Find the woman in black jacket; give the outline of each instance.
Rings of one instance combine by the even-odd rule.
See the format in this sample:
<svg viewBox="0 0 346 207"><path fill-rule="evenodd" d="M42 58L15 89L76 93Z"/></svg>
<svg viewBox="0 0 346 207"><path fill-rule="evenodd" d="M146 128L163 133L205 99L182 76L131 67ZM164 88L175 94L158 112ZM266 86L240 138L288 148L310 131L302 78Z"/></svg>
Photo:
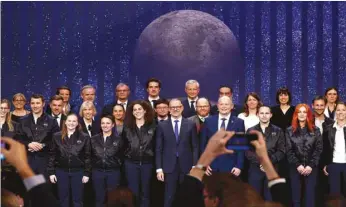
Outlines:
<svg viewBox="0 0 346 207"><path fill-rule="evenodd" d="M114 120L113 116L106 115L101 118L101 125L102 133L96 135L91 138L91 146L92 180L95 192L96 200L96 207L103 207L105 198L106 192L114 189L119 186L120 182L121 176L120 168L122 163L122 155L121 150L123 142L120 136L114 133Z"/></svg>
<svg viewBox="0 0 346 207"><path fill-rule="evenodd" d="M78 207L83 206L83 184L88 182L91 170L90 159L90 137L86 134L82 132L79 124L77 115L73 114L69 114L66 119L61 132L54 134L52 141L48 166L48 172L50 176L50 182L58 184L58 192L60 203L62 207L69 207L70 188L72 191L73 207Z"/></svg>
<svg viewBox="0 0 346 207"><path fill-rule="evenodd" d="M141 207L146 207L150 206L149 200L150 194L150 182L153 174L154 152L155 135L156 127L154 120L154 113L151 106L145 101L141 100L138 100L131 103L131 104L126 111L125 125L122 134L125 144L125 171L129 187L135 195L137 200Z"/></svg>
<svg viewBox="0 0 346 207"><path fill-rule="evenodd" d="M290 173L292 193L292 198L294 206L301 206L301 182L305 182L305 194L304 192L306 206L314 206L315 196L315 190L318 167L320 157L323 147L323 141L319 128L314 126L314 121L312 112L308 105L304 104L298 104L294 112L292 122L292 126L286 130L286 139L287 147L286 145L287 158L290 165Z"/></svg>

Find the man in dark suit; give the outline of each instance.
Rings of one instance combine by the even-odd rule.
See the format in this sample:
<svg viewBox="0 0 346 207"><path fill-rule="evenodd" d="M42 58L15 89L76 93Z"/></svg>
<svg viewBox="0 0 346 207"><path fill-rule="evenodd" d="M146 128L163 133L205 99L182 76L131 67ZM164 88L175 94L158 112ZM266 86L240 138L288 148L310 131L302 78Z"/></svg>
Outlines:
<svg viewBox="0 0 346 207"><path fill-rule="evenodd" d="M50 100L49 108L51 109L51 114L50 114L57 122L60 128L61 131L63 124L63 123L66 119L66 115L63 114L63 99L62 97L58 95L55 95L51 97Z"/></svg>
<svg viewBox="0 0 346 207"><path fill-rule="evenodd" d="M244 121L236 117L231 115L231 111L233 107L232 99L228 96L221 96L218 101L218 106L219 114L211 117L207 118L204 124L204 128L202 129L200 146L201 152L203 152L211 136L215 133L222 128L228 131L245 132ZM236 151L236 153L232 154L223 155L217 158L212 162L211 166L208 167L207 172L210 175L212 171L221 172L231 172L234 176L239 176L243 167L244 159L244 151ZM232 140L229 142L232 143Z"/></svg>
<svg viewBox="0 0 346 207"><path fill-rule="evenodd" d="M197 142L196 125L191 121L182 117L182 112L184 108L180 100L176 99L172 99L169 104L171 117L167 120L159 123L157 128L156 145L156 155L157 179L161 181L165 182L165 196L164 207L170 207L172 204L173 198L177 188L178 183L182 182L184 177L196 163L198 159Z"/></svg>
<svg viewBox="0 0 346 207"><path fill-rule="evenodd" d="M185 85L185 91L187 95L187 97L182 103L184 107L184 110L182 116L185 118L192 117L190 116L196 115L196 102L198 98L198 95L200 91L199 83L195 80L188 80Z"/></svg>
<svg viewBox="0 0 346 207"><path fill-rule="evenodd" d="M233 90L230 86L222 85L219 88L219 98L223 96L227 96L231 98L232 100L233 94ZM236 116L237 117L239 113L243 112L243 107L240 105L234 105L232 111L232 116ZM217 115L219 113L217 105L213 105L211 109L211 115Z"/></svg>
<svg viewBox="0 0 346 207"><path fill-rule="evenodd" d="M198 140L198 148L200 147L199 142L200 144L200 132L204 125L205 119L209 117L210 109L210 104L208 99L204 97L202 97L197 100L196 105L197 114L193 116L188 118L189 120L193 121L196 125ZM198 150L199 152L200 155L200 150Z"/></svg>
<svg viewBox="0 0 346 207"><path fill-rule="evenodd" d="M30 103L32 113L21 119L19 130L20 141L27 147L28 151L28 156L29 164L35 173L43 174L47 176L46 172L46 168L48 160L48 149L51 143L52 137L54 133L59 131L59 127L57 121L50 116L44 113L43 109L45 104L43 96L39 94L35 94L31 96Z"/></svg>
<svg viewBox="0 0 346 207"><path fill-rule="evenodd" d="M62 114L67 115L70 113L78 113L78 110L76 106L70 103L71 93L72 95L71 89L66 86L61 86L56 89L56 94L54 95L60 95L63 99ZM52 112L50 106L48 105L46 109L46 113L48 114L52 114Z"/></svg>
<svg viewBox="0 0 346 207"><path fill-rule="evenodd" d="M160 122L167 120L168 120L169 116L169 104L168 100L164 99L160 99L156 101L155 100L154 109L156 113L156 121L157 123Z"/></svg>
<svg viewBox="0 0 346 207"><path fill-rule="evenodd" d="M120 83L116 86L115 93L116 99L113 103L105 105L102 110L101 116L107 115L111 115L111 117L113 113L113 109L116 104L119 104L123 106L126 112L127 107L130 105L129 97L130 95L130 90L129 86L124 83Z"/></svg>
<svg viewBox="0 0 346 207"><path fill-rule="evenodd" d="M158 79L154 78L150 78L146 83L146 85L148 96L147 100L154 109L155 103L156 101L160 99L161 81Z"/></svg>

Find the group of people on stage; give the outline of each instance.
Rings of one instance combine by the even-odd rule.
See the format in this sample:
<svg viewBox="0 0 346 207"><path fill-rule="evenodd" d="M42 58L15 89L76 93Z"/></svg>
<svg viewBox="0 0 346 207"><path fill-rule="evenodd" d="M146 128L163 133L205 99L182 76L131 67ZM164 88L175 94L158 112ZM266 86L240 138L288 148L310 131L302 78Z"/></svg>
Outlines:
<svg viewBox="0 0 346 207"><path fill-rule="evenodd" d="M259 95L253 92L246 95L243 106L233 104L231 87L224 85L220 86L218 103L213 106L206 97L199 97L199 83L195 80L188 80L185 85L186 99L173 98L169 100L160 96L161 81L153 77L146 82L148 98L144 100L129 101L130 87L122 82L115 87L116 100L111 104L104 106L101 112L97 112L94 104L96 89L88 84L81 89L82 105L77 107L70 104L71 90L65 86L59 87L46 106L43 95L35 94L31 96L29 102L31 111L25 110L26 98L21 92L14 95L12 101L15 110L11 111L11 103L6 99L1 100L0 116L1 136L9 136L21 142L27 147L28 161L34 172L44 174L50 182L57 185L59 199L62 206L70 206L70 195L74 207L83 206L84 186L90 183L94 190L95 206L103 206L107 191L114 189L122 184L124 179L135 196L139 206L161 206L170 207L176 192L185 175L195 166L200 154L204 151L210 137L221 129L238 132L260 131L264 134L269 157L274 166L285 176L289 178L292 191L292 204L300 207L303 199L306 206L315 206L316 194L323 198L323 194L332 193L341 193L342 186L341 173L346 180L346 102L340 102L337 87L328 88L323 96L316 96L311 104L303 103L291 106L291 92L285 87L278 89L276 96L277 105L272 107L264 105ZM217 158L206 168L205 175L210 175L214 172L228 172L237 177L241 177L256 189L267 200L272 200L268 188L263 166L259 165L254 148L247 151L238 150L233 154L226 154ZM151 196L152 185L160 188L159 180L164 183L163 203L159 205L160 196ZM159 191L154 192L161 196Z"/></svg>

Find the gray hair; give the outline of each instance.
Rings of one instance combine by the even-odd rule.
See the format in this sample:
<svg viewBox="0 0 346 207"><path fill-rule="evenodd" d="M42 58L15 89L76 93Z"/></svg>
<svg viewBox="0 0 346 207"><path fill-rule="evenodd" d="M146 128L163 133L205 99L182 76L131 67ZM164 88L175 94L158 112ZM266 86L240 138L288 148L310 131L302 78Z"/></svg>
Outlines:
<svg viewBox="0 0 346 207"><path fill-rule="evenodd" d="M79 112L79 116L82 117L83 117L83 112L84 108L91 107L94 111L94 117L96 114L96 108L93 102L89 101L84 101L81 106Z"/></svg>
<svg viewBox="0 0 346 207"><path fill-rule="evenodd" d="M129 86L127 84L123 83L119 83L116 87L117 90L119 87L125 86L130 90Z"/></svg>
<svg viewBox="0 0 346 207"><path fill-rule="evenodd" d="M233 103L233 102L231 98L227 96L223 96L218 99L218 104L221 100L225 99L229 100L232 105Z"/></svg>
<svg viewBox="0 0 346 207"><path fill-rule="evenodd" d="M199 85L198 81L194 80L190 79L192 80L188 80L185 85L185 87L186 87L191 84L196 84L199 89Z"/></svg>
<svg viewBox="0 0 346 207"><path fill-rule="evenodd" d="M96 88L93 86L89 84L90 85L86 85L82 87L81 92L81 93L86 89L92 88L93 89L96 91Z"/></svg>

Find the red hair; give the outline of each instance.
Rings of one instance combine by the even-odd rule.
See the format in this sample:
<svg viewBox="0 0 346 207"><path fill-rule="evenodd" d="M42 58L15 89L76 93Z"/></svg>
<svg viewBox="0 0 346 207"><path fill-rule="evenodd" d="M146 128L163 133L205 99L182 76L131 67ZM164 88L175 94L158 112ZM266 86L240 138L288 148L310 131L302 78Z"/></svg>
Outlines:
<svg viewBox="0 0 346 207"><path fill-rule="evenodd" d="M299 126L298 113L300 108L303 107L306 109L307 113L306 126L308 129L308 131L313 132L314 126L315 128L313 114L310 108L307 104L301 103L303 104L298 104L295 108L295 109L292 120L292 125L293 133L294 131L295 133Z"/></svg>

